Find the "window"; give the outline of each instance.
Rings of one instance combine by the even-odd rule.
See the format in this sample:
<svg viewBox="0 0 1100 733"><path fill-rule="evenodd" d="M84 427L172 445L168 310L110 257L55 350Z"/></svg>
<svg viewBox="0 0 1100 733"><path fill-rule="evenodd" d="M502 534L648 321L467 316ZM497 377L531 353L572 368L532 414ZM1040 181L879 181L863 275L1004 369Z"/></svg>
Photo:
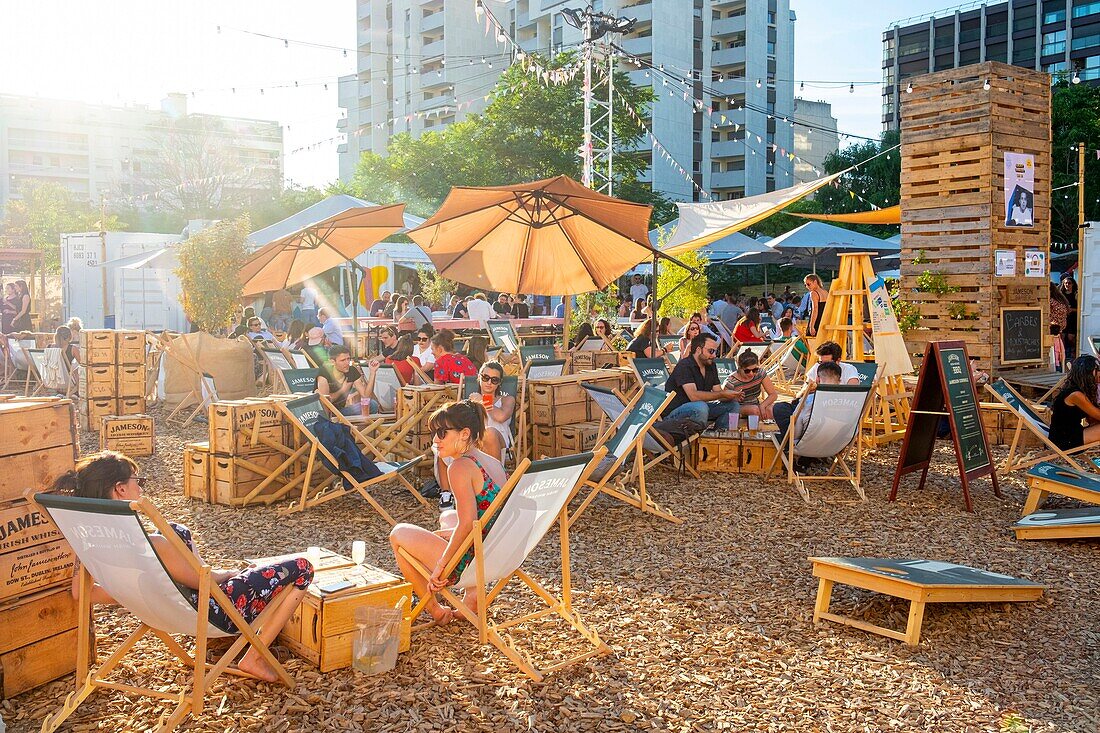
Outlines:
<svg viewBox="0 0 1100 733"><path fill-rule="evenodd" d="M938 49L949 48L953 47L954 41L954 25L938 26L935 31L935 47Z"/></svg>
<svg viewBox="0 0 1100 733"><path fill-rule="evenodd" d="M928 51L928 37L926 33L922 33L917 35L912 35L902 38L900 43L899 56L904 56Z"/></svg>
<svg viewBox="0 0 1100 733"><path fill-rule="evenodd" d="M986 38L988 38L1006 35L1008 31L1007 15L1001 15L999 16L987 18L986 33Z"/></svg>
<svg viewBox="0 0 1100 733"><path fill-rule="evenodd" d="M1094 0L1090 1L1081 2L1081 0L1075 0L1072 12L1072 18L1079 18L1098 13L1100 13L1100 2Z"/></svg>
<svg viewBox="0 0 1100 733"><path fill-rule="evenodd" d="M776 52L776 43L770 40L767 44L767 54L774 56Z"/></svg>
<svg viewBox="0 0 1100 733"><path fill-rule="evenodd" d="M964 44L970 42L979 40L981 36L981 28L980 19L975 19L966 21L960 24L959 44Z"/></svg>
<svg viewBox="0 0 1100 733"><path fill-rule="evenodd" d="M1008 49L1006 41L1001 43L989 44L986 51L986 61L992 61L1007 62L1007 51Z"/></svg>
<svg viewBox="0 0 1100 733"><path fill-rule="evenodd" d="M1056 10L1044 12L1043 23L1046 24L1056 23L1065 21L1065 8Z"/></svg>
<svg viewBox="0 0 1100 733"><path fill-rule="evenodd" d="M980 59L979 48L973 48L971 49L959 51L959 62L960 66L978 63Z"/></svg>
<svg viewBox="0 0 1100 733"><path fill-rule="evenodd" d="M1053 75L1066 72L1068 69L1068 65L1065 61L1047 65L1046 72Z"/></svg>
<svg viewBox="0 0 1100 733"><path fill-rule="evenodd" d="M1083 36L1074 38L1071 44L1071 48L1075 51L1089 48L1100 45L1100 34L1092 34L1094 35Z"/></svg>
<svg viewBox="0 0 1100 733"><path fill-rule="evenodd" d="M1061 30L1050 33L1043 34L1043 38L1042 55L1064 54L1066 47L1066 30Z"/></svg>
<svg viewBox="0 0 1100 733"><path fill-rule="evenodd" d="M1023 8L1014 16L1013 25L1013 32L1020 32L1034 30L1036 23L1036 19L1033 10L1029 8Z"/></svg>
<svg viewBox="0 0 1100 733"><path fill-rule="evenodd" d="M1033 66L1035 57L1035 47L1032 43L1021 40L1014 45L1013 56L1013 63L1019 65Z"/></svg>

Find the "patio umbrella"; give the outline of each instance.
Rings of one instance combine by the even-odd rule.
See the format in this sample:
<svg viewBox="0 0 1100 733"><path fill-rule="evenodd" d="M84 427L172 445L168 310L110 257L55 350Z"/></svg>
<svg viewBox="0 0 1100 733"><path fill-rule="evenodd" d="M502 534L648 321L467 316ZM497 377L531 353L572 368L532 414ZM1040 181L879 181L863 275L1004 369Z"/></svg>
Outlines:
<svg viewBox="0 0 1100 733"><path fill-rule="evenodd" d="M733 260L738 264L754 264L771 262L797 266L811 266L816 273L817 266L834 267L838 264L839 254L854 252L874 252L885 254L900 251L900 245L854 231L819 222L812 221L767 242L770 252L745 254Z"/></svg>
<svg viewBox="0 0 1100 733"><path fill-rule="evenodd" d="M407 234L428 254L442 276L476 288L512 293L568 296L603 289L637 264L655 256L677 261L651 246L647 229L652 207L610 197L589 189L565 175L523 184L497 187L454 187L437 213ZM564 328L565 342L568 346L568 328ZM565 298L567 324L569 297Z"/></svg>

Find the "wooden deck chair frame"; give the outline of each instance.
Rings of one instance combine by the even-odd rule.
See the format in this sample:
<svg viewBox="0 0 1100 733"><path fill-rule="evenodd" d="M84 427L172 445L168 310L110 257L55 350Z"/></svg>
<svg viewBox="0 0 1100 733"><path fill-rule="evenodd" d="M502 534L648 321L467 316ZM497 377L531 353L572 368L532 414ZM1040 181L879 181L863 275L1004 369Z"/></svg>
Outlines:
<svg viewBox="0 0 1100 733"><path fill-rule="evenodd" d="M719 349L727 358L731 357L739 343L734 338L731 332L724 322L716 318L710 320L717 331L720 344Z"/></svg>
<svg viewBox="0 0 1100 733"><path fill-rule="evenodd" d="M526 425L522 401L525 387L525 381L522 373L518 375L505 375L499 386L500 392L512 396L515 401L513 416L511 423L511 446L506 452L504 459L511 458L511 463L515 466L523 452L522 438ZM479 392L479 375L464 376L460 386L461 398L468 399L475 391ZM544 359L533 363L545 363ZM502 459L502 464L508 461Z"/></svg>
<svg viewBox="0 0 1100 733"><path fill-rule="evenodd" d="M1057 447L1049 440L1049 426L1034 410L1030 403L1026 400L1009 384L1000 378L992 383L985 385L987 391L1017 417L1017 424L1010 446L1008 454L998 469L1004 471L1012 471L1029 467L1044 461L1060 458L1079 471L1084 472L1088 469L1071 456L1079 453L1100 448L1100 441L1085 444L1074 449L1064 450ZM1021 436L1025 427L1044 444L1037 454L1025 458L1019 455L1018 450ZM995 388L998 384L1003 385L1009 396L1005 396Z"/></svg>
<svg viewBox="0 0 1100 733"><path fill-rule="evenodd" d="M791 417L788 429L781 442L772 434L771 439L777 451L765 475L770 478L778 464L782 464L786 471L788 483L794 486L805 502L809 503L810 499L807 484L813 482L843 481L851 484L862 502L867 502L866 494L861 484L861 476L863 448L863 424L872 405L877 384L877 380L870 385L818 385L817 392L821 394L862 394L862 404L852 428L852 434L848 440L833 456L828 472L823 476L801 475L795 469L797 445L802 436L797 441L794 436L798 418L806 408L811 410L806 429L808 433L814 418L814 409L818 407L820 400L816 397L811 406L807 408L807 400L803 397ZM848 459L854 450L854 469L848 465ZM841 473L836 475L838 468Z"/></svg>
<svg viewBox="0 0 1100 733"><path fill-rule="evenodd" d="M631 365L640 386L650 386L663 390L670 375L670 370L667 362L663 357L647 358L635 358L631 360Z"/></svg>
<svg viewBox="0 0 1100 733"><path fill-rule="evenodd" d="M805 381L806 368L802 361L796 356L796 348L798 343L805 343L803 336L794 336L783 341L783 346L770 354L776 356L777 366L771 376L773 383L781 393L794 397L800 389L800 383ZM790 368L790 375L786 372Z"/></svg>
<svg viewBox="0 0 1100 733"><path fill-rule="evenodd" d="M393 518L371 494L368 489L394 479L408 490L421 505L429 509L433 507L402 474L413 468L423 460L423 456L398 464L390 464L371 441L356 429L332 404L324 395L315 394L288 401L275 403L305 442L302 451L306 464L303 471L300 499L282 514L301 511L354 492L360 494L391 527L397 523ZM302 420L296 410L306 407L314 401L324 410L328 419L348 426L356 443L362 447L369 458L378 462L383 471L381 475L364 482L359 482L344 471L339 471L338 477L342 480L342 486L334 488L335 476L314 489L313 479L319 467L319 457L323 456L335 468L339 469L339 463Z"/></svg>
<svg viewBox="0 0 1100 733"><path fill-rule="evenodd" d="M587 625L573 607L569 543L570 522L568 511L569 503L588 479L605 453L601 448L595 452L533 461L523 459L490 505L472 527L466 540L461 544L444 570L444 574L452 573L465 553L472 548L473 558L460 578L459 583L472 571L474 587L478 600L478 612L473 614L451 587L444 588L438 593L477 629L480 643L493 645L533 681L540 682L548 674L610 651L595 631ZM512 509L506 503L514 495L513 507L517 507L523 491L519 484L530 475L551 471L581 468L567 494L562 494L561 507L555 515L546 514L531 521L542 521L545 528L528 548L518 567L498 578L490 578L489 556L498 537L516 530L504 513ZM541 668L527 650L519 647L507 631L524 623L554 616L561 618L588 643L589 649ZM560 598L522 569L522 564L553 525L554 520L558 523L562 578ZM537 596L547 606L541 610L498 622L490 621L490 614L496 615L493 603L513 581L518 581ZM403 549L398 550L423 576L430 577L433 572ZM425 608L430 598L422 598L411 613L415 620ZM498 514L502 515L483 538L481 529ZM414 631L430 628L434 622L414 627ZM543 483L554 485L552 478Z"/></svg>
<svg viewBox="0 0 1100 733"><path fill-rule="evenodd" d="M14 383L22 382L24 396L28 396L32 377L31 372L30 357L27 353L28 349L35 348L34 341L29 339L19 339L6 337L5 379L2 388L6 390ZM22 366L18 363L22 361Z"/></svg>
<svg viewBox="0 0 1100 733"><path fill-rule="evenodd" d="M294 368L294 363L290 361L284 351L276 345L269 342L257 340L253 342L253 347L263 366L262 383L264 387L269 393L279 390L284 384L280 377L280 372Z"/></svg>
<svg viewBox="0 0 1100 733"><path fill-rule="evenodd" d="M166 416L166 422L171 423L176 414L182 414L186 407L190 406L193 400L198 403L195 407L181 422L181 426L188 426L200 412L208 408L211 403L219 400L215 381L213 376L204 372L199 374L199 389L189 392L173 410Z"/></svg>
<svg viewBox="0 0 1100 733"><path fill-rule="evenodd" d="M411 357L406 360L411 367L416 378L421 385L435 384L433 376L424 370L424 368L416 361Z"/></svg>
<svg viewBox="0 0 1100 733"><path fill-rule="evenodd" d="M70 397L75 389L74 380L79 379L72 362L66 365L62 350L58 347L46 347L42 349L27 349L26 352L34 368L35 374L38 380L38 385L35 390L30 396L44 395L48 393ZM58 362L62 377L63 385L49 385L46 376L49 365L48 363L51 352Z"/></svg>
<svg viewBox="0 0 1100 733"><path fill-rule="evenodd" d="M307 355L304 350L295 350L284 347L283 352L289 362L293 364L294 368L300 369L311 368L319 369Z"/></svg>
<svg viewBox="0 0 1100 733"><path fill-rule="evenodd" d="M40 363L38 359L44 359L45 350L36 348L26 348L23 350L27 361L27 375L25 380L24 395L28 397L44 396L46 390L45 381L40 370Z"/></svg>
<svg viewBox="0 0 1100 733"><path fill-rule="evenodd" d="M186 546L155 507L146 498L129 502L44 494L36 494L35 501L45 508L63 533L70 525L65 513L72 512L133 516L142 536L135 538L155 554L140 520L141 514L165 537L173 550L185 559L199 577L197 610L192 608L194 633L177 630L168 631L149 625L137 612L140 624L107 658L96 670L89 669L95 645L91 595L94 581L111 590L109 573L93 580L89 567L95 564L94 552L84 545L80 536L65 535L81 562L78 581L79 599L75 691L67 696L62 706L46 718L41 727L42 733L51 733L59 728L96 689L110 689L176 703L175 708L155 729L160 732L172 731L190 715L197 716L202 713L207 692L224 673L250 677L229 665L248 647L253 647L275 672L281 684L293 689L292 678L259 637L265 623L283 605L288 594L277 595L250 626L212 577L212 567L201 562ZM175 692L112 681L106 678L125 660L135 644L148 635L156 636L180 662L191 670L188 684ZM208 622L211 601L222 609L240 635L214 664L206 663L208 638L232 636ZM185 633L195 638L194 654L189 654L172 636ZM165 569L163 585L170 596L173 584ZM178 602L191 606L181 593Z"/></svg>
<svg viewBox="0 0 1100 733"><path fill-rule="evenodd" d="M602 493L648 513L677 524L683 521L649 497L646 480L646 470L675 455L675 448L652 430L653 423L660 419L662 412L676 395L651 387L641 388L628 403L618 392L582 382L582 387L604 412L605 417L611 417L605 407L608 395L614 396L624 408L604 429L601 420L601 431L596 443L596 449L605 449L616 459L599 480L587 480L581 485L589 492L570 516L570 524L577 520L598 495ZM627 488L625 481L615 484L610 483L621 473L628 459L633 459L627 479L636 484L636 489ZM646 460L645 445L650 440L652 449L661 451L654 459ZM697 478L698 474L685 461L683 466ZM647 399L647 407L644 411L638 408Z"/></svg>

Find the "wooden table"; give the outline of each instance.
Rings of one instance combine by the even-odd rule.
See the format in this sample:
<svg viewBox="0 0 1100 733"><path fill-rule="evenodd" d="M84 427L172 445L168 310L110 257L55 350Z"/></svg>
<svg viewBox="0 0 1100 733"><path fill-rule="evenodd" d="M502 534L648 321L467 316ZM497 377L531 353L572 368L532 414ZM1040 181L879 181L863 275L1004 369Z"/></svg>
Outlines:
<svg viewBox="0 0 1100 733"><path fill-rule="evenodd" d="M813 616L815 625L824 619L847 625L916 646L919 641L926 603L1032 601L1040 598L1045 587L1030 581L957 564L926 560L861 557L810 557L814 576L820 578ZM833 583L840 583L909 600L910 608L905 632L900 632L853 618L829 612Z"/></svg>

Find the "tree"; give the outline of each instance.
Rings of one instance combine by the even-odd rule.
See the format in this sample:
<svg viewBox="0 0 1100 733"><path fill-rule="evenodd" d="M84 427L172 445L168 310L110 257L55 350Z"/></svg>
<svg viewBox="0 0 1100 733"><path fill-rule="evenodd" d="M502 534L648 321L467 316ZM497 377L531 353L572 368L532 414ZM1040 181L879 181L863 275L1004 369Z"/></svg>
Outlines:
<svg viewBox="0 0 1100 733"><path fill-rule="evenodd" d="M707 274L708 259L698 250L692 250L676 256L679 260L689 267L702 271L702 275L695 275L685 269L666 260L659 260L656 288L660 316L687 318L693 313L706 308L708 304L708 279Z"/></svg>
<svg viewBox="0 0 1100 733"><path fill-rule="evenodd" d="M1070 186L1051 194L1051 242L1056 243L1076 243L1078 239L1078 195L1073 186L1078 180L1078 155L1076 147L1079 142L1085 143L1087 150L1085 158L1085 206L1086 220L1094 220L1100 216L1100 162L1093 151L1100 148L1100 88L1087 84L1071 84L1063 76L1054 86L1052 97L1052 188Z"/></svg>
<svg viewBox="0 0 1100 733"><path fill-rule="evenodd" d="M70 190L59 184L51 182L27 182L20 187L21 198L9 201L1 229L8 241L26 241L29 247L42 251L45 256L45 266L49 272L60 271L60 234L70 232L101 231L119 229L119 223L115 216L108 216L105 222L100 222L100 211L86 202L78 201Z"/></svg>
<svg viewBox="0 0 1100 733"><path fill-rule="evenodd" d="M457 283L442 277L434 267L430 268L422 265L417 265L417 271L421 294L427 299L429 305L439 304L445 309L449 308L448 298L457 293Z"/></svg>
<svg viewBox="0 0 1100 733"><path fill-rule="evenodd" d="M385 157L365 152L351 187L355 194L373 201L406 201L410 212L424 216L435 212L453 186L484 186L513 184L565 174L579 180L583 170L578 154L583 128L583 102L579 74L562 84L544 85L520 64L514 64L503 73L484 112L438 131L429 131L414 139L406 133L392 137ZM644 131L629 114L615 114L615 195L655 206L653 221L662 223L675 217L675 207L664 197L637 182L647 163L638 151ZM635 86L623 72L615 72L616 106L624 100L643 117L655 98L651 88ZM574 52L538 62L551 69L572 69L578 61Z"/></svg>
<svg viewBox="0 0 1100 733"><path fill-rule="evenodd" d="M259 201L248 207L247 212L255 230L261 229L295 214L312 205L324 199L329 194L315 187L300 187L292 185L285 188L269 199Z"/></svg>
<svg viewBox="0 0 1100 733"><path fill-rule="evenodd" d="M239 276L240 268L248 253L246 238L250 231L250 221L246 215L235 219L222 221L197 233L180 244L178 254L180 265L175 274L180 278L182 291L181 302L188 319L199 329L209 332L217 332L229 326L238 308L243 289Z"/></svg>

